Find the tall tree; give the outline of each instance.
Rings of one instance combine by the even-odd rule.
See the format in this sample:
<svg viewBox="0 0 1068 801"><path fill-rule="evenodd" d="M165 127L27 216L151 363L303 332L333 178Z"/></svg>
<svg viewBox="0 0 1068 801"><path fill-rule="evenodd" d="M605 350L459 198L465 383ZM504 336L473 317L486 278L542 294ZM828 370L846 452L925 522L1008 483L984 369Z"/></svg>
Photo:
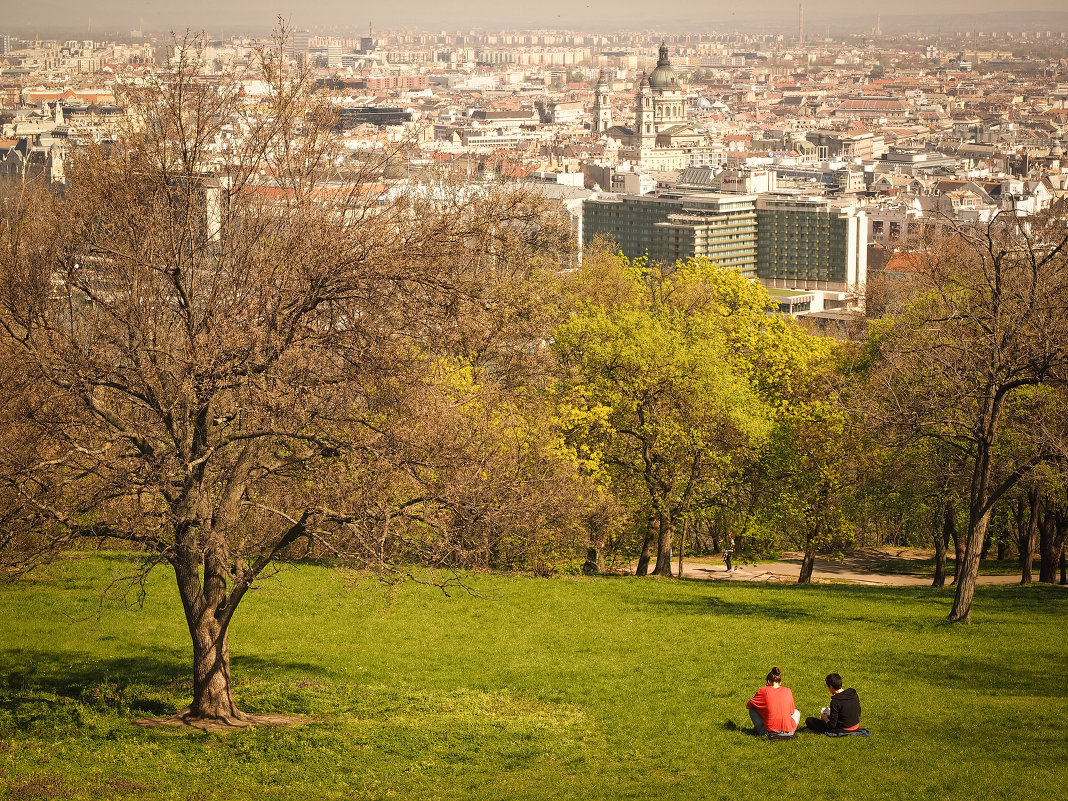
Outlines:
<svg viewBox="0 0 1068 801"><path fill-rule="evenodd" d="M856 460L852 458L851 425L845 406L839 401L842 379L838 369L843 348L832 340L813 336L791 321L780 318L768 321L761 331L747 334L742 349L754 382L772 410L773 431L755 474L758 515L766 526L777 533L776 544L804 552L798 583L810 583L817 552L829 545L842 546L853 537L849 511L856 482L853 478Z"/></svg>
<svg viewBox="0 0 1068 801"><path fill-rule="evenodd" d="M765 318L766 296L738 274L705 261L682 262L666 271L640 261L632 264L619 254L601 253L588 256L582 270L574 276L571 316L554 332L553 347L562 368L561 395L577 421L572 431L602 482L624 495L637 486L642 491L635 510L650 509L658 539L654 575L671 576L670 559L677 527L701 497L718 491L762 443L767 433L767 411L746 378L742 366L729 347L729 335L734 328L758 325Z"/></svg>
<svg viewBox="0 0 1068 801"><path fill-rule="evenodd" d="M239 81L206 77L197 39L177 41L172 73L126 94L132 126L115 146L75 152L62 198L17 187L0 210L0 357L20 380L2 388L30 392L0 406L10 430L0 437L0 479L21 532L51 545L89 536L123 541L173 570L192 643L193 695L185 720L240 725L250 720L236 705L231 689L228 631L240 602L277 559L296 553L340 553L380 566L403 553L397 534L415 526L407 546L446 560L456 549L432 546L442 516L449 494L418 473L449 449L420 443L399 418L415 394L448 395L433 387L439 360L459 354L508 376L528 357L539 323L536 283L539 263L555 268L567 230L538 197L506 185L488 192L418 188L407 194L384 193L374 159L348 168L329 103L309 92L307 75L283 65L284 44L258 54L268 95L246 99ZM541 458L531 447L509 462L522 471Z"/></svg>
<svg viewBox="0 0 1068 801"><path fill-rule="evenodd" d="M763 514L778 529L780 541L803 551L803 556L798 583L811 582L816 555L822 549L834 545L840 547L853 539L850 507L853 485L848 472L848 446L845 416L826 405L810 405L782 419L776 429L765 459L765 508Z"/></svg>
<svg viewBox="0 0 1068 801"><path fill-rule="evenodd" d="M985 538L994 505L1039 463L1065 458L1065 420L1041 399L1048 388L1068 381L1068 240L1061 215L1025 219L1003 213L987 224L953 228L927 243L922 264L913 275L914 298L889 324L876 326L871 342L879 355L873 390L883 402L885 421L910 436L934 438L959 451L970 465L967 527L964 552L950 620L968 622ZM1008 430L1017 441L1011 449L999 447Z"/></svg>

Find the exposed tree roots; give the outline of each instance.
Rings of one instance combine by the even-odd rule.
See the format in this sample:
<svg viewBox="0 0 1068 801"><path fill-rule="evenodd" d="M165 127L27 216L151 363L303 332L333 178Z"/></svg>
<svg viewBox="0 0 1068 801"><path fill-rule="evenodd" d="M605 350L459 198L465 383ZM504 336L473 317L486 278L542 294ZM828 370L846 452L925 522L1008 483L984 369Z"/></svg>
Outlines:
<svg viewBox="0 0 1068 801"><path fill-rule="evenodd" d="M171 717L145 718L135 720L134 725L148 728L165 727L191 728L209 732L220 732L233 731L261 725L288 727L300 726L320 720L314 717L274 714L259 715L243 713L239 716L199 717L192 716L187 709Z"/></svg>

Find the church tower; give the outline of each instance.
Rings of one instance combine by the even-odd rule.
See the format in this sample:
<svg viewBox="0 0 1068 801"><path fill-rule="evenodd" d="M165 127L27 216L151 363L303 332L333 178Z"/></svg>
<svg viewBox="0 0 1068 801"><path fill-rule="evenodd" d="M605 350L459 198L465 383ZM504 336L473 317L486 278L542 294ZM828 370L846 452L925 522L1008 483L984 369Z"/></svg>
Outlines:
<svg viewBox="0 0 1068 801"><path fill-rule="evenodd" d="M610 94L605 70L600 70L595 91L592 128L594 135L604 135L612 125L612 115Z"/></svg>
<svg viewBox="0 0 1068 801"><path fill-rule="evenodd" d="M653 106L649 80L643 71L639 85L636 98L635 136L639 147L643 150L650 149L654 146L656 133L654 122Z"/></svg>

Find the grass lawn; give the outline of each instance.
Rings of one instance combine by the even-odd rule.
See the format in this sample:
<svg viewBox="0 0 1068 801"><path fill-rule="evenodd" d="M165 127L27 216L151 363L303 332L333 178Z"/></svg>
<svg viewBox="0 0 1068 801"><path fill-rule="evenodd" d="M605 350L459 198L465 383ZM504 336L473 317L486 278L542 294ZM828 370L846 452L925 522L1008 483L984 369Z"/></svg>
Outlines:
<svg viewBox="0 0 1068 801"><path fill-rule="evenodd" d="M476 595L442 593L410 584L388 599L316 566L288 567L251 596L237 615L232 634L233 670L239 702L249 711L311 715L319 721L296 728L262 727L220 735L130 725L138 717L172 714L188 702L188 636L169 574L154 573L143 612L100 600L100 588L131 567L121 555L66 560L1 591L0 798L342 799L675 799L1064 799L1068 761L1067 590L1049 586L979 587L971 626L950 626L945 620L953 590L837 585L806 586L618 578L470 577ZM834 669L859 691L871 739L802 735L792 742L770 742L749 736L745 703L772 665L780 666L803 714L816 714L827 698L822 677Z"/></svg>

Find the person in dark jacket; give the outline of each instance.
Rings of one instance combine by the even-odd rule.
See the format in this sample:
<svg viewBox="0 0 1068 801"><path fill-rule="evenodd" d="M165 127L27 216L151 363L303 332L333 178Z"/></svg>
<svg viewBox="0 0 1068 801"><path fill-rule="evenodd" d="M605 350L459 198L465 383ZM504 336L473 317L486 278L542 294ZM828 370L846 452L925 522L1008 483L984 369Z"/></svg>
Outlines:
<svg viewBox="0 0 1068 801"><path fill-rule="evenodd" d="M732 556L735 551L735 539L731 536L726 547L722 550L722 557L725 563L727 572L732 572Z"/></svg>
<svg viewBox="0 0 1068 801"><path fill-rule="evenodd" d="M843 689L843 681L840 675L834 672L826 677L826 685L831 694L830 707L818 718L810 717L806 718L806 728L817 732L840 731L856 731L860 726L861 707L857 691L852 688Z"/></svg>

